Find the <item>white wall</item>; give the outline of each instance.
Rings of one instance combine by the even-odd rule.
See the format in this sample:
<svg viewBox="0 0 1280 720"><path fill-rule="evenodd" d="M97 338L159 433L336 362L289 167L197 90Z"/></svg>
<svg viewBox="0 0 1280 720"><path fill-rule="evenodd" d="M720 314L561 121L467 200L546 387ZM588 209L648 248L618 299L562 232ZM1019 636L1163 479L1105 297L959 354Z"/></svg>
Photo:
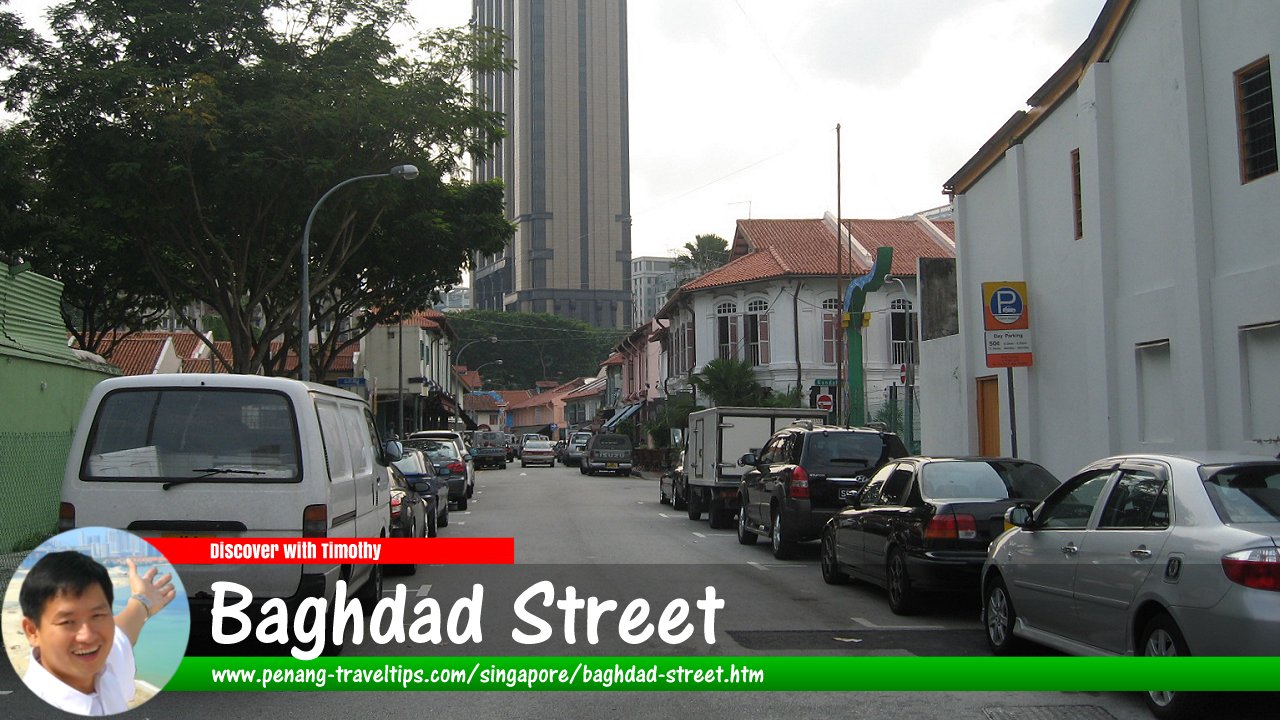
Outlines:
<svg viewBox="0 0 1280 720"><path fill-rule="evenodd" d="M1233 72L1266 55L1271 55L1273 78L1280 60L1280 3L1233 4L1231 13L1213 12L1214 3L1139 1L1109 61L1092 66L1080 85L956 203L964 418L946 437L925 434L940 446L976 451L974 378L995 374L1001 380L1002 450L1009 453L1005 373L984 367L980 283L995 280L1026 280L1035 366L1014 372L1020 453L1065 476L1090 460L1115 452L1213 448L1270 453L1251 438L1280 436L1277 414L1256 410L1280 404L1280 382L1249 382L1249 373L1273 356L1267 331L1241 329L1280 320L1280 257L1274 240L1280 175L1274 174L1241 186L1238 167ZM1069 155L1078 146L1081 155L1084 238L1074 239Z"/></svg>

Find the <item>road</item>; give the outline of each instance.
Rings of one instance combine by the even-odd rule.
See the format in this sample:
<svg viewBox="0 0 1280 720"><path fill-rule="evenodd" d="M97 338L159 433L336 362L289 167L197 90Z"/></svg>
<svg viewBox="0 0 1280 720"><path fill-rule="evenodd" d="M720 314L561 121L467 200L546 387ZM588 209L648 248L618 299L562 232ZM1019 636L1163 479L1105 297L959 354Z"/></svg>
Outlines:
<svg viewBox="0 0 1280 720"><path fill-rule="evenodd" d="M419 566L412 575L387 578L388 595L401 583L411 598L432 597L447 611L454 601L483 586L483 639L478 643L347 645L344 656L659 655L663 656L908 655L986 656L976 598L940 598L919 615L904 619L889 612L883 591L870 585L828 586L821 581L816 545L806 546L795 560L775 561L764 542L755 547L740 547L733 532L713 530L660 503L654 477L586 477L573 468L520 468L517 462L504 470L481 471L468 512L453 511L442 537L515 537L516 567ZM1150 717L1139 696L1132 693L1008 693L986 692L851 693L603 692L460 692L162 693L136 711L138 717L321 719L371 716L416 719L426 714L453 717L515 717L732 718L823 717L940 719L1053 718L1145 719ZM636 646L622 641L617 612L601 614L597 643L589 643L585 612L566 624L563 611L534 602L526 606L554 629L551 639L536 645L517 644L512 629L535 630L513 614L513 599L539 581L550 581L558 600L572 587L578 598L617 599L620 608L637 597L650 601L652 621L671 600L685 599L690 607L691 637L673 646L654 635ZM29 694L6 666L0 676L0 718L49 718L51 710ZM708 630L705 614L692 609L711 586L725 603ZM1244 708L1268 705L1249 695Z"/></svg>

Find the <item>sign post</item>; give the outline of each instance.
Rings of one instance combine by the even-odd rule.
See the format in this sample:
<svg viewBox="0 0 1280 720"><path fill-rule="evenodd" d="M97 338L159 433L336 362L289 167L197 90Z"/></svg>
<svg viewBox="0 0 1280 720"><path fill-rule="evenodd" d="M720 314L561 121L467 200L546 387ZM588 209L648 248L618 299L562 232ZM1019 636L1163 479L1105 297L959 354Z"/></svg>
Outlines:
<svg viewBox="0 0 1280 720"><path fill-rule="evenodd" d="M1028 308L1026 283L1021 281L982 282L985 346L987 366L991 368L1005 367L1008 388L1012 457L1018 456L1016 409L1013 375L1013 367L1030 367L1033 363L1032 343Z"/></svg>

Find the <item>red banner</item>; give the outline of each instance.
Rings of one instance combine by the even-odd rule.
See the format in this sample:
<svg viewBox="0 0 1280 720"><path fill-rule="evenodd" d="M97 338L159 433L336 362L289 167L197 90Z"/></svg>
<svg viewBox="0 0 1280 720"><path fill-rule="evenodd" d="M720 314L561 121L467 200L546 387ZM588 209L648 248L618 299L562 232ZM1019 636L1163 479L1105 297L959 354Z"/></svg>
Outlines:
<svg viewBox="0 0 1280 720"><path fill-rule="evenodd" d="M391 538L387 539L281 538L151 537L146 539L173 564L296 564L319 563L364 564L514 564L514 538Z"/></svg>

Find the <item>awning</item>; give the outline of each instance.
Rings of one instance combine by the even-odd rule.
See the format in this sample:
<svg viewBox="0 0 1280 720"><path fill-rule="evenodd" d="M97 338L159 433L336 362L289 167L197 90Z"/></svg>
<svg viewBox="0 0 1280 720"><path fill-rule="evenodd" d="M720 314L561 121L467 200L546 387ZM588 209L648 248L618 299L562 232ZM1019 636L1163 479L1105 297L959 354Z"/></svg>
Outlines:
<svg viewBox="0 0 1280 720"><path fill-rule="evenodd" d="M635 403L625 407L622 411L617 412L614 416L604 423L603 430L611 430L618 424L637 412L643 405L643 403Z"/></svg>

